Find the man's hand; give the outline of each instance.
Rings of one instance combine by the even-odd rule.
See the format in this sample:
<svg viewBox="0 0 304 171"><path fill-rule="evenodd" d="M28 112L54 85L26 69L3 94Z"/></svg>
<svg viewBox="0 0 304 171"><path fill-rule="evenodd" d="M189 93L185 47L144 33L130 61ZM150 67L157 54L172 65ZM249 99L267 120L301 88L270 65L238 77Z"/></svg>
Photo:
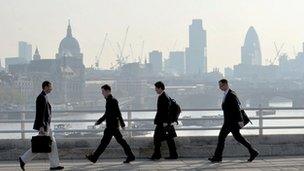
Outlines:
<svg viewBox="0 0 304 171"><path fill-rule="evenodd" d="M242 128L244 127L244 122L242 121L240 122L238 122L238 123L241 129Z"/></svg>
<svg viewBox="0 0 304 171"><path fill-rule="evenodd" d="M42 126L39 130L39 134L45 134L45 131L43 127Z"/></svg>
<svg viewBox="0 0 304 171"><path fill-rule="evenodd" d="M96 121L94 125L96 126L102 124L100 122Z"/></svg>
<svg viewBox="0 0 304 171"><path fill-rule="evenodd" d="M165 127L168 126L168 123L163 123L164 128Z"/></svg>

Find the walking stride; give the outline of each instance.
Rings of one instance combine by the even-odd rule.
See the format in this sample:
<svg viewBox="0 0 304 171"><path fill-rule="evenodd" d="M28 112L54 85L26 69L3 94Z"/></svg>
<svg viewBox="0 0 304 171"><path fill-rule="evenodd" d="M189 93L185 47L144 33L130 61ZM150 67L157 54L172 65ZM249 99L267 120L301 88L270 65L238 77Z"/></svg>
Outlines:
<svg viewBox="0 0 304 171"><path fill-rule="evenodd" d="M120 126L124 129L125 128L125 124L123 119L118 105L118 101L112 96L111 91L111 87L106 84L101 87L102 93L106 100L106 107L105 105L106 110L104 115L95 123L95 125L99 125L100 124L104 121L106 121L106 127L102 138L100 144L93 154L85 155L87 159L93 163L96 163L99 157L104 151L110 142L113 136L114 136L117 142L122 146L127 157L124 163L128 163L135 160L135 157L130 148L130 147L125 140L122 135L119 129L119 125Z"/></svg>
<svg viewBox="0 0 304 171"><path fill-rule="evenodd" d="M65 168L61 166L59 164L59 159L57 145L51 129L50 128L52 114L51 113L51 106L48 100L48 94L51 93L52 89L52 84L48 81L44 81L42 84L42 91L39 95L36 100L36 115L34 123L33 129L39 131L39 136L50 136L52 141L51 150L51 151L48 155L50 163L50 170L61 170ZM33 154L32 149L36 147L32 147L21 156L19 157L19 161L21 169L25 171L25 164L29 162L35 157L39 154L38 153L34 153Z"/></svg>
<svg viewBox="0 0 304 171"><path fill-rule="evenodd" d="M240 143L247 148L250 154L250 159L249 157L248 162L250 162L254 160L258 155L259 154L243 136L241 135L240 130L244 125L244 120L242 116L239 99L238 98L235 92L229 88L228 81L225 79L223 79L219 81L219 87L224 93L224 95L222 105L222 109L224 113L224 123L220 131L218 138L218 143L213 157L209 158L208 160L212 162L221 162L222 160L222 154L224 149L225 141L226 138L230 132L231 132L234 138Z"/></svg>

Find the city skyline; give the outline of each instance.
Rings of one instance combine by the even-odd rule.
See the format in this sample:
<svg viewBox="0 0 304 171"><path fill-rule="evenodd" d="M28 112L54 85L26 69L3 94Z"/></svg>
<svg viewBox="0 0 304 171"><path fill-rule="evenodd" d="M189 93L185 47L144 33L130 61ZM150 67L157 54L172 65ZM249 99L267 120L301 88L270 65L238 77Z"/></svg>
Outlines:
<svg viewBox="0 0 304 171"><path fill-rule="evenodd" d="M154 50L160 50L165 58L169 58L169 51L183 51L188 44L188 27L194 19L202 19L204 28L208 33L207 39L208 71L215 67L219 67L222 71L227 66L231 67L241 62L240 50L245 38L246 32L250 26L254 26L260 39L261 49L263 56L262 63L267 65L266 60L275 56L275 52L273 42L285 43L284 50L292 59L301 48L304 36L300 22L294 18L304 13L300 7L303 3L299 1L274 1L267 2L259 1L234 1L230 2L220 1L206 1L202 2L190 1L179 1L175 3L171 1L162 2L158 1L146 3L137 1L127 4L122 1L92 1L88 4L84 1L67 1L63 4L59 1L39 2L34 0L25 2L7 1L0 6L0 16L2 23L0 31L0 45L2 49L0 56L3 64L3 58L18 55L18 41L26 41L34 46L38 46L42 58L54 58L58 48L58 43L65 34L68 19L70 19L74 35L79 41L84 58L84 62L87 67L94 64L94 58L101 46L105 33L109 33L109 38L114 45L118 42L122 42L126 28L130 27L125 54L129 55L129 44L132 44L134 51L134 61L140 52L144 40L144 55L148 59L148 53ZM109 45L106 45L101 61L103 68L108 68L116 61L116 56ZM283 11L287 5L292 6L293 11ZM168 11L160 17L158 11ZM111 6L112 10L107 10L106 6ZM135 10L131 10L133 6L137 6ZM55 7L59 11L50 9ZM31 6L35 2L35 8ZM84 7L79 9L79 5ZM174 21L170 20L174 17Z"/></svg>

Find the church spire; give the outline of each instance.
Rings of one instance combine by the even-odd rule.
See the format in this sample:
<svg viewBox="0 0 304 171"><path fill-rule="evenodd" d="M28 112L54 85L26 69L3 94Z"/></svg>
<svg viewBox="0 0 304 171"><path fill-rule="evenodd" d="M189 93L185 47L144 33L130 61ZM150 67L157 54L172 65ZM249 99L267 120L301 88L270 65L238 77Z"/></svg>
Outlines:
<svg viewBox="0 0 304 171"><path fill-rule="evenodd" d="M41 58L40 54L39 53L38 47L36 45L36 49L34 54L33 57L34 60L40 60Z"/></svg>
<svg viewBox="0 0 304 171"><path fill-rule="evenodd" d="M68 21L67 35L66 37L72 37L72 31L70 23L70 18Z"/></svg>

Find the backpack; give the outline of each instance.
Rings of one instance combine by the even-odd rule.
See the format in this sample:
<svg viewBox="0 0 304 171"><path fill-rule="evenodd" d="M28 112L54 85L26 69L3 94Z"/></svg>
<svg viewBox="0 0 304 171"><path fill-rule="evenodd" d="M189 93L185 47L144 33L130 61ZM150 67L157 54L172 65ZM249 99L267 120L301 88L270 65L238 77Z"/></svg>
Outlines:
<svg viewBox="0 0 304 171"><path fill-rule="evenodd" d="M177 104L176 100L173 99L169 97L169 115L171 123L172 123L176 122L178 125L178 119L180 115L181 111L181 109L180 105Z"/></svg>

